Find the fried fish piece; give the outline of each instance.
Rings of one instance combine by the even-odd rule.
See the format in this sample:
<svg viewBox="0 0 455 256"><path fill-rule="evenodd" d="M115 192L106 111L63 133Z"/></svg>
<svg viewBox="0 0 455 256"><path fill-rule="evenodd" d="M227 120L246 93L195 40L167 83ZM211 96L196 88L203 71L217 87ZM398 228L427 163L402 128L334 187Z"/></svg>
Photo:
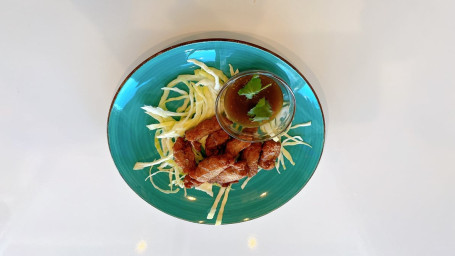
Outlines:
<svg viewBox="0 0 455 256"><path fill-rule="evenodd" d="M244 160L236 163L227 168L215 177L208 182L211 183L217 183L223 186L227 186L230 184L237 182L248 174L248 167L247 162Z"/></svg>
<svg viewBox="0 0 455 256"><path fill-rule="evenodd" d="M196 169L196 163L194 154L191 147L191 143L187 141L185 141L182 137L178 137L173 147L174 155L174 161L182 168L185 173L188 173L195 169Z"/></svg>
<svg viewBox="0 0 455 256"><path fill-rule="evenodd" d="M259 159L259 163L258 163L261 168L267 170L273 169L275 165L275 161L278 156L279 156L281 149L281 144L280 142L276 142L272 140L271 140L264 142L262 146L262 151L261 155Z"/></svg>
<svg viewBox="0 0 455 256"><path fill-rule="evenodd" d="M262 148L262 144L260 143L254 143L250 145L250 146L243 150L241 155L241 159L245 160L248 166L248 172L247 176L250 177L254 176L258 171L258 160L259 160Z"/></svg>
<svg viewBox="0 0 455 256"><path fill-rule="evenodd" d="M199 123L199 124L185 132L185 138L189 141L195 141L200 139L212 133L221 129L221 128L216 118L216 116L212 116L214 117L205 120Z"/></svg>
<svg viewBox="0 0 455 256"><path fill-rule="evenodd" d="M189 173L190 177L198 181L203 183L212 179L224 170L234 163L234 159L230 157L223 155L215 155L206 158L199 163L194 171Z"/></svg>
<svg viewBox="0 0 455 256"><path fill-rule="evenodd" d="M235 139L233 139L227 142L225 150L225 155L227 155L233 158L234 158L244 149L251 145L251 142L247 142L239 140Z"/></svg>

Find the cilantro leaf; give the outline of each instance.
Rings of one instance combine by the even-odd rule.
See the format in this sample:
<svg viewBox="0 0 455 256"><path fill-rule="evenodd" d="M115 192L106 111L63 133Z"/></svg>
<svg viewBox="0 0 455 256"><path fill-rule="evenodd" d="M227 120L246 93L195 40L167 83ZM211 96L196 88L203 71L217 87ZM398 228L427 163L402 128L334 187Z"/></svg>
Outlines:
<svg viewBox="0 0 455 256"><path fill-rule="evenodd" d="M264 87L262 87L261 78L260 80L259 75L254 75L248 83L242 88L237 92L239 93L237 94L246 96L247 99L252 99L252 97L261 91L265 89L270 86L271 86L271 83Z"/></svg>
<svg viewBox="0 0 455 256"><path fill-rule="evenodd" d="M272 110L270 104L264 99L266 98L261 98L257 104L256 105L256 106L249 110L248 115L252 117L251 120L255 122L261 122L259 121L269 120L269 119L272 115Z"/></svg>

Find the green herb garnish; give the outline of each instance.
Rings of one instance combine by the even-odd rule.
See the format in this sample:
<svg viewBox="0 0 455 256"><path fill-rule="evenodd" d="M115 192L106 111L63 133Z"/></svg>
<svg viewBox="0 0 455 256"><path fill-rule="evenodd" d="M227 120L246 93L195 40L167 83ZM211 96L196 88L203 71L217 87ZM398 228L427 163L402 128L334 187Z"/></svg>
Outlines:
<svg viewBox="0 0 455 256"><path fill-rule="evenodd" d="M264 99L266 98L261 98L258 102L255 107L254 107L248 112L248 116L251 116L250 120L255 121L253 122L258 122L262 121L267 120L272 116L272 109L269 103Z"/></svg>
<svg viewBox="0 0 455 256"><path fill-rule="evenodd" d="M204 159L206 156L206 151L204 147L202 145L201 148L201 154Z"/></svg>
<svg viewBox="0 0 455 256"><path fill-rule="evenodd" d="M246 96L247 99L252 99L252 97L261 91L272 85L271 83L269 84L264 87L262 87L261 78L260 80L259 75L254 75L248 83L242 88L237 92L239 93L237 94Z"/></svg>

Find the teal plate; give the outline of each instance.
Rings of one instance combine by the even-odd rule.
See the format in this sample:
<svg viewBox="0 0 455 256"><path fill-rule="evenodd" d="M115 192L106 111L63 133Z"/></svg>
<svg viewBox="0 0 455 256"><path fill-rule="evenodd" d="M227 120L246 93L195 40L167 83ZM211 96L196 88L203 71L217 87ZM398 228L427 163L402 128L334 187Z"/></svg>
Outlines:
<svg viewBox="0 0 455 256"><path fill-rule="evenodd" d="M182 190L175 194L164 194L154 188L150 182L145 180L148 175L148 169L134 171L133 167L136 162L152 161L159 158L154 146L154 133L146 128L146 124L155 123L154 119L144 113L141 107L145 105L157 106L164 86L180 74L190 74L197 68L193 63L188 63L186 59L197 59L208 65L222 70L225 74L229 74L229 63L241 71L256 69L269 71L284 79L292 88L295 94L297 107L293 124L311 121L313 125L292 130L288 134L301 136L312 148L301 145L287 147L295 162L294 166L286 161L286 170L280 169L281 175L274 169L270 171L261 171L251 179L243 190L240 186L243 180L232 186L223 216L223 224L237 223L258 218L280 207L292 198L302 189L312 176L319 162L323 149L325 133L324 119L321 107L315 92L300 72L282 57L262 47L241 41L225 39L205 39L207 40L191 41L170 47L150 57L129 74L119 89L111 105L108 122L108 140L111 154L119 172L128 185L144 200L161 211L178 218L197 223L214 224L216 218L207 221L206 217L215 199L205 193L194 189L186 190L192 201L185 196ZM167 174L159 174L154 177L155 184L163 188L168 188L169 180ZM214 196L220 189L214 186Z"/></svg>

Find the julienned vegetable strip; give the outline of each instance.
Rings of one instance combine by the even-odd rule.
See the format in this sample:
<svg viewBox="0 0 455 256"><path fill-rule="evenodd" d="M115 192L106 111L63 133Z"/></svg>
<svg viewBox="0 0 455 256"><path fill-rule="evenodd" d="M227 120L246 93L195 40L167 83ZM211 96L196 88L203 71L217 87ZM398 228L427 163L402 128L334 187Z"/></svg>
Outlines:
<svg viewBox="0 0 455 256"><path fill-rule="evenodd" d="M298 124L293 126L292 125L290 129L293 129L301 127L311 126L312 122L310 120L309 122Z"/></svg>
<svg viewBox="0 0 455 256"><path fill-rule="evenodd" d="M222 220L223 215L225 206L227 202L228 197L230 189L231 189L231 185L229 185L224 193L224 197L218 213L215 225L220 225Z"/></svg>
<svg viewBox="0 0 455 256"><path fill-rule="evenodd" d="M214 88L217 92L220 88L220 80L219 76L216 75L215 72L210 69L203 63L193 59L188 60L188 62L194 63L196 65L200 67L206 72L214 77L215 81L215 86Z"/></svg>
<svg viewBox="0 0 455 256"><path fill-rule="evenodd" d="M158 107L145 106L141 108L146 111L146 113L151 115L153 118L155 114L156 115L163 117L182 116L186 116L189 114L187 113L180 113L168 111Z"/></svg>
<svg viewBox="0 0 455 256"><path fill-rule="evenodd" d="M152 174L151 171L152 171L152 167L150 167L148 179L149 177L150 181L155 188L156 189L163 193L167 194L176 193L179 191L179 188L175 189L177 190L166 190L162 189L155 184L153 180L153 176L159 173L164 172L168 172L169 174L169 171L156 171L156 172Z"/></svg>
<svg viewBox="0 0 455 256"><path fill-rule="evenodd" d="M244 181L241 186L242 191L243 190L249 181L252 177L247 177Z"/></svg>
<svg viewBox="0 0 455 256"><path fill-rule="evenodd" d="M221 187L213 204L207 216L207 219L213 219L214 215L216 211L216 209L220 200L226 189L226 187Z"/></svg>
<svg viewBox="0 0 455 256"><path fill-rule="evenodd" d="M174 87L164 87L160 89L165 90L174 91L183 95L187 95L189 94L185 91Z"/></svg>
<svg viewBox="0 0 455 256"><path fill-rule="evenodd" d="M171 159L173 155L171 154L164 158L159 159L152 162L137 162L133 168L133 170L138 170L142 169L146 167L151 167L155 165L159 164L167 160L169 160Z"/></svg>

